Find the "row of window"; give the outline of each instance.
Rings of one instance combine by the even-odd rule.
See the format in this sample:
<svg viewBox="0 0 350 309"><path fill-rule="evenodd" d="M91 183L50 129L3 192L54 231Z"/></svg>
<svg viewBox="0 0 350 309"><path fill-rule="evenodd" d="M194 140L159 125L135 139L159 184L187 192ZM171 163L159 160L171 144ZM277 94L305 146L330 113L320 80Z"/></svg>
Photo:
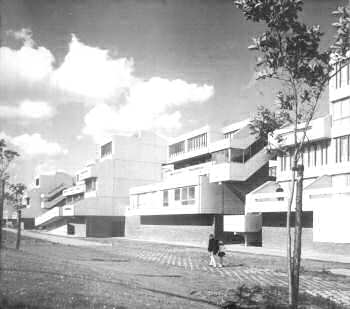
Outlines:
<svg viewBox="0 0 350 309"><path fill-rule="evenodd" d="M174 189L174 201L181 202L182 205L187 205L194 204L195 202L195 187L193 186L190 186L186 187L178 188ZM172 191L170 190L164 190L163 193L163 206L165 207L169 206L169 191Z"/></svg>
<svg viewBox="0 0 350 309"><path fill-rule="evenodd" d="M182 141L175 144L169 146L169 153L170 157L177 155L181 153L185 152L185 141Z"/></svg>
<svg viewBox="0 0 350 309"><path fill-rule="evenodd" d="M205 133L191 138L187 140L188 151L190 151L202 148L207 146L207 133Z"/></svg>
<svg viewBox="0 0 350 309"><path fill-rule="evenodd" d="M327 142L316 144L312 144L305 147L304 148L301 154L300 162L306 167L313 167L320 166L328 164L328 153L329 143ZM290 150L289 152L280 157L280 167L281 171L285 171L292 168L293 150Z"/></svg>
<svg viewBox="0 0 350 309"><path fill-rule="evenodd" d="M187 151L191 151L202 148L207 146L207 133L205 133L188 139L187 142ZM185 152L185 141L180 141L182 142L179 142L169 146L169 156L171 157Z"/></svg>

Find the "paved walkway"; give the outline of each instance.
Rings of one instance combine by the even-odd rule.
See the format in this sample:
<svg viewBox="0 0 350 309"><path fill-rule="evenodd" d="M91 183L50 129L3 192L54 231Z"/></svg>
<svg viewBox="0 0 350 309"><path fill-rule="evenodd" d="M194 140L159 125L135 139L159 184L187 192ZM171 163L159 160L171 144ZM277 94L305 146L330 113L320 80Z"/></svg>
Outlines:
<svg viewBox="0 0 350 309"><path fill-rule="evenodd" d="M204 272L227 279L231 279L240 284L250 285L275 286L287 286L287 277L286 273L281 272L268 269L249 267L238 265L228 265L223 268L212 268L207 265L207 256L191 256L187 253L181 253L169 251L153 251L149 250L140 250L131 254L136 258L143 261L165 265L172 267L180 267L190 271ZM327 281L317 276L301 275L301 290L313 295L331 299L350 307L350 286L344 283L336 281ZM62 237L39 232L27 231L23 231L24 236L47 240L49 241L68 245L97 247L104 246L111 246L111 243L103 243L69 237ZM254 250L240 246L227 246L229 250L258 254L282 255L282 250L270 251L272 250L262 250L265 248L253 248ZM11 232L16 232L12 229L5 229Z"/></svg>
<svg viewBox="0 0 350 309"><path fill-rule="evenodd" d="M191 271L197 271L209 273L226 278L232 279L240 284L255 286L255 285L266 286L281 286L286 287L288 286L286 273L265 269L235 266L234 265L221 268L214 268L207 265L207 260L204 260L167 252L152 252L148 250L138 252L136 258L149 262L170 266L181 267ZM350 307L350 288L347 284L335 281L326 281L315 276L303 276L300 277L301 290L312 295L331 299L339 303Z"/></svg>

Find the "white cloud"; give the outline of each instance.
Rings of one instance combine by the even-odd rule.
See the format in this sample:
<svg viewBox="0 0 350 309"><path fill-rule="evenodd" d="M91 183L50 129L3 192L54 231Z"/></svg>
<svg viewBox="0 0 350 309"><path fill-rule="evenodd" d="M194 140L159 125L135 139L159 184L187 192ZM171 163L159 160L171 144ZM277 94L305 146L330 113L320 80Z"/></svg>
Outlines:
<svg viewBox="0 0 350 309"><path fill-rule="evenodd" d="M195 84L190 84L182 80L171 80L155 77L147 81L139 81L130 88L126 104L118 108L105 104L100 104L91 109L85 117L85 125L83 132L94 137L94 139L98 141L113 133L153 129L157 130L162 129L164 130L181 128L181 114L179 111L171 112L171 109L190 103L203 103L212 97L214 93L214 87L207 85L202 86Z"/></svg>
<svg viewBox="0 0 350 309"><path fill-rule="evenodd" d="M8 47L0 47L0 64L1 70L0 79L0 83L5 86L18 85L20 83L31 84L40 82L49 77L53 69L54 57L50 51L44 47L35 47L26 39L24 44L19 50L15 50Z"/></svg>
<svg viewBox="0 0 350 309"><path fill-rule="evenodd" d="M194 103L202 103L210 99L214 94L214 87L210 85L192 83L179 79L170 79L155 77L144 80L134 74L134 63L132 58L111 57L108 50L90 46L79 41L77 37L73 35L70 43L68 52L60 66L55 70L53 66L55 59L51 52L43 46L36 47L29 29L23 29L17 32L13 31L9 34L24 41L24 45L18 51L5 47L0 48L0 66L4 72L0 76L0 86L6 87L12 83L19 89L25 85L24 97L14 102L23 102L14 108L10 104L0 107L4 117L41 118L53 116L54 110L43 102L54 100L54 102L73 101L93 102L95 106L86 114L83 133L90 135L97 139L101 136L109 135L114 133L147 129L172 129L181 127L181 108L186 105ZM38 94L46 94L38 98ZM36 108L36 113L31 112Z"/></svg>
<svg viewBox="0 0 350 309"><path fill-rule="evenodd" d="M97 47L88 46L80 42L75 35L72 35L72 39L69 46L69 50L62 64L54 73L52 77L52 82L60 88L66 91L69 91L78 95L99 99L105 99L121 93L125 88L129 87L132 80L132 74L134 67L132 59L123 58L113 59L108 55L108 50L101 49Z"/></svg>
<svg viewBox="0 0 350 309"><path fill-rule="evenodd" d="M2 132L2 136L5 136L8 141L17 148L19 152L22 157L27 156L31 157L36 156L55 156L68 153L68 151L60 146L58 143L53 142L49 142L42 138L39 133L29 134L25 134L13 137L11 137Z"/></svg>
<svg viewBox="0 0 350 309"><path fill-rule="evenodd" d="M19 40L23 40L25 46L34 46L35 43L33 39L32 38L32 31L28 28L23 28L20 30L16 31L10 30L6 32L7 35L12 36L16 39Z"/></svg>
<svg viewBox="0 0 350 309"><path fill-rule="evenodd" d="M25 100L16 106L10 105L0 105L0 118L14 118L33 119L37 119L50 118L54 115L55 111L53 107L46 102L42 101L37 101Z"/></svg>

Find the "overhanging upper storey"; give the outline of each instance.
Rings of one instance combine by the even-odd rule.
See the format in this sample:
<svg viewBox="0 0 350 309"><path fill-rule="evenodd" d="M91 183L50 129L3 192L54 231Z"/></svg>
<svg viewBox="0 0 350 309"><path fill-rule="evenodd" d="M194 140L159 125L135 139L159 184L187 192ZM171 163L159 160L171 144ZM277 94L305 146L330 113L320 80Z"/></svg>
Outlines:
<svg viewBox="0 0 350 309"><path fill-rule="evenodd" d="M315 119L310 122L308 126L306 131L305 142L308 142L331 138L331 116L327 114L327 116ZM284 128L275 131L273 138L270 138L270 143L277 146L277 142L276 140L277 136L282 137L282 146L290 146L294 145L294 127L295 126L291 125ZM304 134L305 123L303 123L298 126L297 133L297 139L299 143L302 139Z"/></svg>
<svg viewBox="0 0 350 309"><path fill-rule="evenodd" d="M218 140L222 136L221 132L214 129L209 126L205 126L201 128L190 132L175 138L171 142L168 146L167 157L167 163L174 163L188 159L205 155L209 153L209 144L214 141Z"/></svg>

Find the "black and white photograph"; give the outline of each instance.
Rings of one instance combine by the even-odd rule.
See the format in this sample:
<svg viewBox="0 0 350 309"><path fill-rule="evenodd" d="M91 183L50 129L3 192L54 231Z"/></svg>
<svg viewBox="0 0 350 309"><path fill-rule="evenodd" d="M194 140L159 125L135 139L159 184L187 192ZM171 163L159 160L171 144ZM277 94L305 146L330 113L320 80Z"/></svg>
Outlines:
<svg viewBox="0 0 350 309"><path fill-rule="evenodd" d="M0 309L210 309L350 309L350 0L0 0Z"/></svg>

